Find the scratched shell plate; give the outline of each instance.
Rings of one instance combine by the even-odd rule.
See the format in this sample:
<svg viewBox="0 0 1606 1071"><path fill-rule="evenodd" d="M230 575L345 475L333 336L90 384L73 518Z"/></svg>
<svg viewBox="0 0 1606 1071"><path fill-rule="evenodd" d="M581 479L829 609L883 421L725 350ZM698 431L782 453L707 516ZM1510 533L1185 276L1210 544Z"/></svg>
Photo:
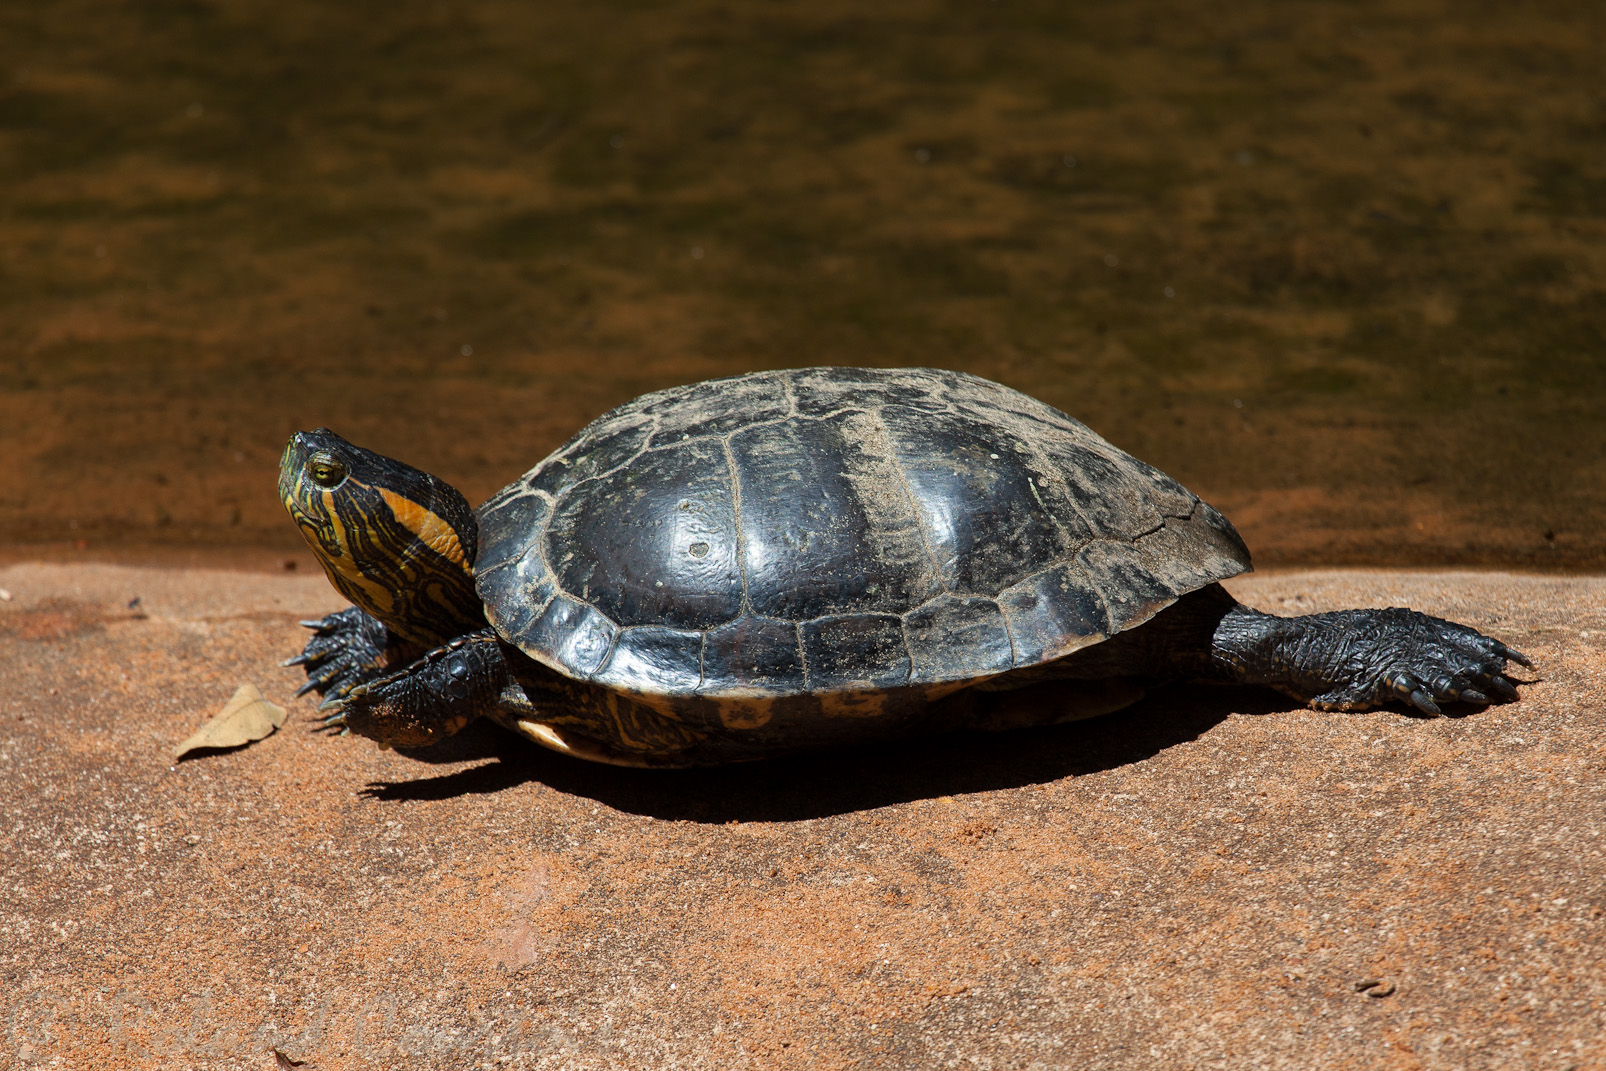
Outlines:
<svg viewBox="0 0 1606 1071"><path fill-rule="evenodd" d="M525 652L538 660L552 664L579 678L588 678L602 664L619 630L615 624L594 608L563 594L553 599L519 639L519 645Z"/></svg>
<svg viewBox="0 0 1606 1071"><path fill-rule="evenodd" d="M923 684L984 677L1007 671L1013 666L1013 651L1007 624L995 600L978 597L942 596L908 614L905 619L905 633L911 660L910 684Z"/></svg>
<svg viewBox="0 0 1606 1071"><path fill-rule="evenodd" d="M1103 598L1076 563L1065 563L1031 577L1000 594L997 602L1005 614L1014 650L1015 666L1020 667L1032 666L1061 656L1104 639L1109 631L1109 616Z"/></svg>
<svg viewBox="0 0 1606 1071"><path fill-rule="evenodd" d="M892 615L864 614L825 618L802 623L800 627L808 689L814 692L895 687L907 684L910 673L910 657L903 640L902 622Z"/></svg>
<svg viewBox="0 0 1606 1071"><path fill-rule="evenodd" d="M684 694L696 690L701 680L701 655L704 633L694 630L680 630L657 626L642 626L622 630L606 660L593 675L592 682L610 687L651 694Z"/></svg>

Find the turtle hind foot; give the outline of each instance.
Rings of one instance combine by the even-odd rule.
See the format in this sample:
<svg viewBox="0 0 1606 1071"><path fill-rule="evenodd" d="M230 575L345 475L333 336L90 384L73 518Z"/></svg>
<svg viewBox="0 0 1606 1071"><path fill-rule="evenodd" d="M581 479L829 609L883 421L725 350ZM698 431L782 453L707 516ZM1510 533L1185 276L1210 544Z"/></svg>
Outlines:
<svg viewBox="0 0 1606 1071"><path fill-rule="evenodd" d="M1241 681L1273 685L1299 697L1317 709L1358 711L1398 702L1429 716L1439 716L1444 705L1459 703L1478 707L1519 698L1516 685L1508 676L1508 662L1531 668L1529 656L1467 626L1402 608L1342 611L1291 618L1272 617L1238 607L1224 618L1214 640L1217 657L1232 664Z"/></svg>
<svg viewBox="0 0 1606 1071"><path fill-rule="evenodd" d="M1483 707L1494 701L1511 701L1519 698L1515 683L1506 676L1510 661L1531 668L1528 656L1472 628L1402 608L1373 611L1350 611L1357 618L1341 624L1352 632L1345 665L1362 670L1310 702L1319 709L1366 709L1397 701L1431 717L1441 715L1443 706L1455 703Z"/></svg>

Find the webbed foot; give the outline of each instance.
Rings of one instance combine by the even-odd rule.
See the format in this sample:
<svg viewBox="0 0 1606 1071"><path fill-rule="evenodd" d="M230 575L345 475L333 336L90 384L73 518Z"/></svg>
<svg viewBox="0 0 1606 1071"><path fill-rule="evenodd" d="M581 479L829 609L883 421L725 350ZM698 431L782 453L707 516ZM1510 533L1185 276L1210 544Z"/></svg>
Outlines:
<svg viewBox="0 0 1606 1071"><path fill-rule="evenodd" d="M1509 661L1529 668L1533 664L1526 655L1470 627L1401 608L1345 612L1356 619L1344 623L1350 638L1329 689L1311 698L1311 706L1325 710L1361 710L1399 701L1429 715L1439 715L1443 704L1462 703L1483 706L1495 699L1515 700L1519 693L1507 675Z"/></svg>
<svg viewBox="0 0 1606 1071"><path fill-rule="evenodd" d="M285 666L306 666L307 682L296 692L297 697L315 690L322 696L338 699L366 681L372 680L383 673L391 637L384 624L356 607L350 607L320 619L300 623L314 631L300 654L283 662Z"/></svg>

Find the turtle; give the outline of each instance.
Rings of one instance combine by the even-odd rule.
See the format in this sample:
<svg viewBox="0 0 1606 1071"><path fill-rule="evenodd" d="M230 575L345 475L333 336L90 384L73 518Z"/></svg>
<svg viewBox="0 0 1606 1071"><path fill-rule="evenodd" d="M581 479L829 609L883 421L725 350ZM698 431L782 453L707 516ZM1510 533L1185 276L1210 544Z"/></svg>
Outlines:
<svg viewBox="0 0 1606 1071"><path fill-rule="evenodd" d="M284 664L303 666L329 727L402 749L436 744L482 716L568 756L626 766L703 766L926 733L1074 720L1116 711L1162 683L1199 680L1275 688L1316 709L1354 711L1398 703L1432 716L1444 705L1516 700L1507 664L1533 665L1524 654L1467 626L1397 607L1281 617L1240 605L1220 583L1252 568L1246 545L1226 517L1160 470L1122 451L1070 416L1028 395L971 374L936 369L820 367L737 375L648 393L605 414L476 509L444 480L346 441L326 428L294 434L281 459L279 495L335 587L354 605L313 622L304 650ZM1021 712L995 693L1031 686L1050 697Z"/></svg>

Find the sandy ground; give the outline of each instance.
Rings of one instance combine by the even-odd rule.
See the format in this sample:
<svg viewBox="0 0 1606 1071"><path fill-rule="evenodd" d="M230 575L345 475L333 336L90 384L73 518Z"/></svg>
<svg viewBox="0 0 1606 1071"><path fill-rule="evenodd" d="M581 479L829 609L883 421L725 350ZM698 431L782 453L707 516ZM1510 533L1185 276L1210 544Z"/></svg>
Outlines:
<svg viewBox="0 0 1606 1071"><path fill-rule="evenodd" d="M432 753L398 754L312 731L310 702L289 700L297 675L277 664L300 643L296 619L337 605L317 575L26 562L0 572L0 859L0 1048L20 1066L263 1068L283 1057L313 1068L950 1067L1606 1068L1606 751L1601 674L1606 643L1606 579L1463 573L1306 572L1246 578L1232 585L1243 600L1279 612L1401 603L1468 622L1526 649L1538 665L1519 702L1462 717L1315 714L1271 695L1228 689L1170 689L1127 713L1054 730L931 740L888 749L697 773L641 773L580 765L485 728ZM169 751L247 679L292 710L292 721L262 744L174 764Z"/></svg>

